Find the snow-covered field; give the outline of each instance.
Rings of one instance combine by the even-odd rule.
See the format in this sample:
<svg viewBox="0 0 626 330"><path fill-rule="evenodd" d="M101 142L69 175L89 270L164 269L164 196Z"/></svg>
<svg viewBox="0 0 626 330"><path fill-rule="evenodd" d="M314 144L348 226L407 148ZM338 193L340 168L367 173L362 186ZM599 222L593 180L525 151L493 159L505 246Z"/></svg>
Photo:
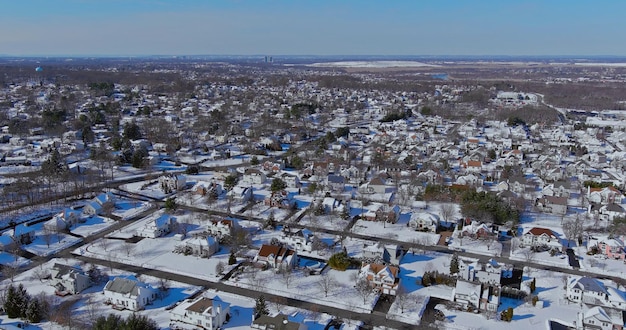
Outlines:
<svg viewBox="0 0 626 330"><path fill-rule="evenodd" d="M339 62L332 62L314 63L307 66L314 67L337 67L360 68L383 68L406 67L439 67L439 65L430 64L414 61L341 61Z"/></svg>

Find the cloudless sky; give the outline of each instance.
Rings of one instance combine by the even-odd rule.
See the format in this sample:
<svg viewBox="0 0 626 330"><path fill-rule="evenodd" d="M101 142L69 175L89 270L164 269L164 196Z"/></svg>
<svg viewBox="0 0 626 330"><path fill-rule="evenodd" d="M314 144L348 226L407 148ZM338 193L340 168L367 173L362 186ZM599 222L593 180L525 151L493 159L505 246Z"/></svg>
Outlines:
<svg viewBox="0 0 626 330"><path fill-rule="evenodd" d="M0 7L0 55L250 55L254 54L281 55L626 55L626 0L539 0L525 1L503 0L392 0L380 1L358 0L72 0L4 0Z"/></svg>

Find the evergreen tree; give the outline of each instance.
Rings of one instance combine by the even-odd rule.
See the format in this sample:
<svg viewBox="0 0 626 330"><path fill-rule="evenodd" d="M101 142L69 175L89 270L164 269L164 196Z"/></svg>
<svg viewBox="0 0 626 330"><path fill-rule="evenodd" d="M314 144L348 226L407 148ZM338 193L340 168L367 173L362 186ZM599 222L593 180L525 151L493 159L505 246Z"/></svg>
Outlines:
<svg viewBox="0 0 626 330"><path fill-rule="evenodd" d="M25 311L25 315L24 315L27 320L32 323L37 323L42 321L44 317L44 310L42 305L40 299L36 298L35 299L31 299L28 303L28 305Z"/></svg>
<svg viewBox="0 0 626 330"><path fill-rule="evenodd" d="M23 285L24 284L19 284L18 288L17 289L17 306L19 309L19 317L21 318L25 318L28 305L31 298L30 296Z"/></svg>
<svg viewBox="0 0 626 330"><path fill-rule="evenodd" d="M98 317L95 321L92 327L93 330L112 330L119 329L123 326L123 321L120 316L113 314L109 314L107 317L103 316Z"/></svg>
<svg viewBox="0 0 626 330"><path fill-rule="evenodd" d="M142 315L138 315L133 313L123 322L124 324L120 329L129 330L154 330L158 329L156 322Z"/></svg>
<svg viewBox="0 0 626 330"><path fill-rule="evenodd" d="M450 275L459 273L459 263L458 256L457 254L453 254L453 255L450 262Z"/></svg>
<svg viewBox="0 0 626 330"><path fill-rule="evenodd" d="M267 315L269 314L269 310L266 303L265 299L263 295L262 295L257 298L255 306L253 311L255 318L255 319L262 315Z"/></svg>
<svg viewBox="0 0 626 330"><path fill-rule="evenodd" d="M8 288L5 298L4 309L7 314L8 318L17 318L20 316L20 312L18 304L18 300L17 296L18 294L16 288L11 284Z"/></svg>
<svg viewBox="0 0 626 330"><path fill-rule="evenodd" d="M237 262L236 256L235 256L234 252L231 252L229 257L228 264L231 265L236 264Z"/></svg>

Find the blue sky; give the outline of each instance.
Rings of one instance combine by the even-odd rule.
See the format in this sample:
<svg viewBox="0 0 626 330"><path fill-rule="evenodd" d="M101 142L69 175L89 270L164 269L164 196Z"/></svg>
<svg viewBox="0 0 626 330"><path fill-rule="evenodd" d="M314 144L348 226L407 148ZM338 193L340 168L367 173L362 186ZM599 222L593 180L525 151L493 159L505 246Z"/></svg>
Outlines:
<svg viewBox="0 0 626 330"><path fill-rule="evenodd" d="M255 54L282 55L626 55L626 1L616 0L577 1L573 0L508 1L420 0L371 1L367 0L130 0L4 0L0 9L0 54L9 55L211 55L251 55Z"/></svg>

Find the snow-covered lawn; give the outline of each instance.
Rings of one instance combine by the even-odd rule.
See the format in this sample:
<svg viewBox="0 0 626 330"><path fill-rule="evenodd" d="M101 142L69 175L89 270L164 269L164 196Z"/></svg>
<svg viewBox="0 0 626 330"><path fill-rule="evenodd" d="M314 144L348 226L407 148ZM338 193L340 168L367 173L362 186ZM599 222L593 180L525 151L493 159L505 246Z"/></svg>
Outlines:
<svg viewBox="0 0 626 330"><path fill-rule="evenodd" d="M86 217L84 223L78 223L70 230L73 234L78 235L83 237L87 237L96 234L105 230L114 224L115 224L115 221L109 218L97 216Z"/></svg>
<svg viewBox="0 0 626 330"><path fill-rule="evenodd" d="M30 244L22 246L22 249L39 256L46 256L54 254L64 249L72 246L82 241L82 239L61 232L49 233L44 230L43 223L39 223L31 226L35 229L35 238Z"/></svg>
<svg viewBox="0 0 626 330"><path fill-rule="evenodd" d="M439 240L440 234L419 232L412 229L407 226L406 216L401 216L400 220L396 223L392 224L380 221L380 222L361 220L356 221L351 230L354 233L371 236L396 240L403 242L413 242L428 245L435 245Z"/></svg>
<svg viewBox="0 0 626 330"><path fill-rule="evenodd" d="M289 275L276 274L273 269L263 271L249 267L240 274L231 278L226 282L232 285L270 293L281 296L309 301L323 305L352 310L358 312L371 312L378 298L373 293L364 298L358 294L354 286L358 270L354 269L350 269L345 271L338 271L329 268L325 276L329 276L333 278L335 283L334 288L328 292L328 296L326 296L319 283L322 277L321 275L306 275L309 273L299 270L295 270Z"/></svg>
<svg viewBox="0 0 626 330"><path fill-rule="evenodd" d="M170 195L165 193L164 193L159 184L157 179L152 180L136 182L122 185L120 188L122 190L157 199L162 199Z"/></svg>
<svg viewBox="0 0 626 330"><path fill-rule="evenodd" d="M318 228L334 230L340 231L344 230L349 223L349 220L343 220L340 216L336 215L326 215L316 216L310 213L306 213L301 219L298 223L301 225L313 228Z"/></svg>
<svg viewBox="0 0 626 330"><path fill-rule="evenodd" d="M131 218L152 207L151 203L139 201L124 199L118 199L115 203L115 210L113 210L112 214L119 217L123 220L127 220Z"/></svg>
<svg viewBox="0 0 626 330"><path fill-rule="evenodd" d="M30 260L11 253L5 252L0 252L0 265L7 265L13 267L21 267L27 265L31 262Z"/></svg>
<svg viewBox="0 0 626 330"><path fill-rule="evenodd" d="M488 256L500 256L502 252L502 243L494 239L489 239L485 240L481 239L473 239L468 237L461 238L457 237L457 230L452 235L448 247L453 250L459 250L481 254Z"/></svg>

